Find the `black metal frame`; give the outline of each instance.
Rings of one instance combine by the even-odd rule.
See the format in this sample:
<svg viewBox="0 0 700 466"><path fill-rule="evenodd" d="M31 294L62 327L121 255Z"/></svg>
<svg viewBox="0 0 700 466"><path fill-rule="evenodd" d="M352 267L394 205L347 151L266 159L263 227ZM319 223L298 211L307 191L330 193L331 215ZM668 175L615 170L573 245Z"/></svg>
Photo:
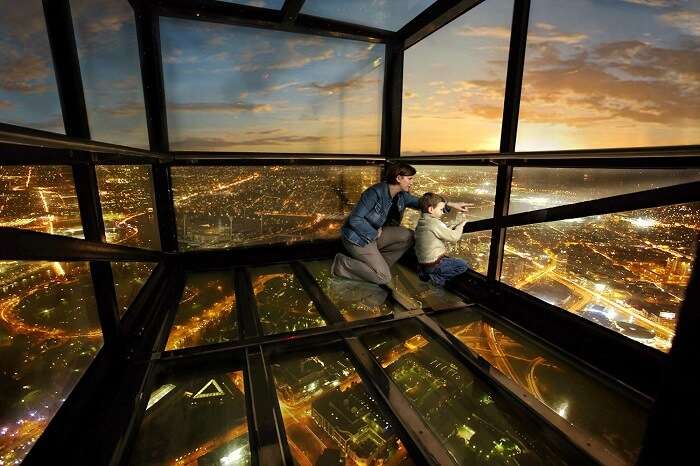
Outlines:
<svg viewBox="0 0 700 466"><path fill-rule="evenodd" d="M340 345L348 351L369 390L397 425L406 446L419 464L444 464L450 461L443 447L432 438L429 430L396 394L393 385L357 337L363 332L391 327L405 319L416 320L463 362L470 365L468 350L452 339L423 311L346 323L303 264L295 261L329 257L341 248L337 241L315 241L292 246L279 245L178 253L170 166L221 165L382 165L400 155L404 50L485 0L439 0L396 32L305 15L302 0L287 0L280 11L208 0L130 0L135 16L150 147L149 151L91 141L69 0L42 0L67 136L0 123L0 163L4 165L70 165L73 171L85 240L0 227L0 259L89 261L105 345L27 457L25 464L45 464L60 447L64 457L99 464L125 462L141 421L150 390L163 372L184 370L200 363L244 368L253 464L292 464L270 370L270 358L285 350ZM200 153L169 150L159 31L159 17L174 17L386 44L380 155L350 154L326 154ZM464 232L492 230L487 278L474 275L457 288L465 296L474 292L475 280L484 292L478 298L490 303L520 302L542 318L542 324L532 326L531 315L513 312L504 315L635 388L651 396L658 392L658 380L642 380L634 368L647 367L657 374L664 370L668 357L540 301L497 281L502 267L506 228L511 227L700 200L700 181L512 215L507 214L510 188L514 167L647 168L700 167L700 145L687 146L517 153L515 149L530 0L515 0L499 153L406 157L399 160L420 165L494 165L498 167L494 218L468 223ZM162 353L184 284L184 269L199 269L230 268L235 285L240 341ZM96 164L151 164L162 252L106 243L95 169ZM262 262L288 262L329 326L289 334L265 336L261 329L247 267ZM158 266L121 321L118 314L110 261L159 261ZM563 431L572 448L586 451L588 459L599 458L581 444L580 434L560 425L551 432ZM487 368L482 376L518 398L516 389ZM596 347L623 354L630 371L623 371ZM553 424L543 412L519 399L545 429ZM556 336L563 328L579 342L596 342L585 350ZM683 332L697 331L697 320L685 319ZM115 402L106 406L100 401L106 392L115 393ZM642 456L648 462L659 452L648 448ZM96 427L85 438L85 425ZM80 445L68 440L81 437Z"/></svg>

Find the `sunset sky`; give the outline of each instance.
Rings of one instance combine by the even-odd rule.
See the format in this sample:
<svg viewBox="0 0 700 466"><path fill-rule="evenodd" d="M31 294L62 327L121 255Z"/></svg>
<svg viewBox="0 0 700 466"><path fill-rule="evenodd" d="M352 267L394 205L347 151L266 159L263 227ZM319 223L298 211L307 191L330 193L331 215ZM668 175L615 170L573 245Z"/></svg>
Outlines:
<svg viewBox="0 0 700 466"><path fill-rule="evenodd" d="M384 47L361 42L167 18L160 19L168 120L172 149L187 150L359 153L379 153ZM532 0L517 150L534 150L696 144L700 141L700 2L688 0ZM488 0L405 52L402 154L498 151L513 0ZM71 4L92 133L94 139L139 147L148 146L133 16L126 0L72 0ZM0 20L0 121L58 132L64 132L40 0L0 1L4 13ZM302 12L397 30L432 1L364 0L353 2L307 0ZM282 0L251 0L234 2L279 9Z"/></svg>

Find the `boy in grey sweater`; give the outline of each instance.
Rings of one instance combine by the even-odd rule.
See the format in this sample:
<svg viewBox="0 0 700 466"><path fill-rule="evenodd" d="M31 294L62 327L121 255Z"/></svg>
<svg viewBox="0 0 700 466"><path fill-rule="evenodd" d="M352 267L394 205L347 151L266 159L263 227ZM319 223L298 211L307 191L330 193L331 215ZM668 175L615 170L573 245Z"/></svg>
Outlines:
<svg viewBox="0 0 700 466"><path fill-rule="evenodd" d="M424 281L430 281L436 285L443 286L447 280L466 271L469 267L465 260L446 256L446 242L458 242L463 234L464 221L451 228L442 222L441 218L444 213L445 200L442 196L432 193L425 193L420 200L420 205L422 213L415 230L415 251L419 263L418 270L419 277Z"/></svg>

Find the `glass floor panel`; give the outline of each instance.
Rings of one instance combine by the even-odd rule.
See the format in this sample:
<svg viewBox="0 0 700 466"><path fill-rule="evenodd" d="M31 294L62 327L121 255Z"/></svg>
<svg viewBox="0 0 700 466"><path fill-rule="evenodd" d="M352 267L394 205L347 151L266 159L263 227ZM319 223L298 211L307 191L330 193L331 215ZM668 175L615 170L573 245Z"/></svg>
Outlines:
<svg viewBox="0 0 700 466"><path fill-rule="evenodd" d="M442 310L462 308L467 305L462 298L442 288L429 283L421 281L417 276L416 272L401 264L396 264L392 269L392 283L397 291L419 302L424 310Z"/></svg>
<svg viewBox="0 0 700 466"><path fill-rule="evenodd" d="M169 380L154 389L150 397L129 464L136 465L238 465L245 466L250 464L250 452L245 402L243 371L236 371L204 377L195 376L176 380Z"/></svg>
<svg viewBox="0 0 700 466"><path fill-rule="evenodd" d="M205 272L192 272L187 274L185 286L166 345L166 350L172 350L208 344L218 343L236 340L238 336L235 295L232 271L228 270Z"/></svg>
<svg viewBox="0 0 700 466"><path fill-rule="evenodd" d="M296 331L311 328L325 326L326 323L296 277L288 264L253 268L250 270L252 284L257 304L258 312L263 329L265 335Z"/></svg>
<svg viewBox="0 0 700 466"><path fill-rule="evenodd" d="M314 277L323 291L338 308L345 319L351 321L376 317L405 310L389 298L389 291L373 283L330 277L331 260L305 262L304 264Z"/></svg>
<svg viewBox="0 0 700 466"><path fill-rule="evenodd" d="M344 464L348 466L378 464L405 466L413 464L393 425L381 412L376 402L367 391L350 360L342 351L325 349L314 353L299 353L279 360L272 366L286 434L290 449L297 465L327 465Z"/></svg>
<svg viewBox="0 0 700 466"><path fill-rule="evenodd" d="M475 307L466 310L454 311L433 317L444 327L466 345L565 419L600 441L619 457L630 463L634 462L639 452L648 414L644 408L598 378L589 374L553 351L542 346L518 330L490 318Z"/></svg>
<svg viewBox="0 0 700 466"><path fill-rule="evenodd" d="M425 333L420 325L412 322L377 332L369 333L361 338L416 411L444 445L457 464L541 465L566 464L567 454L550 441L524 411L517 410L492 388L487 385Z"/></svg>

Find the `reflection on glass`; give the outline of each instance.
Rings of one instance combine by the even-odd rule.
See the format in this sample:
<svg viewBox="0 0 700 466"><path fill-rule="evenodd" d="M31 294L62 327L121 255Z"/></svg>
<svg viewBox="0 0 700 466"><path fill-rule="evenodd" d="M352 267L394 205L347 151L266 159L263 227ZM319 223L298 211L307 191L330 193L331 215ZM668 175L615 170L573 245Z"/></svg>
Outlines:
<svg viewBox="0 0 700 466"><path fill-rule="evenodd" d="M441 310L465 307L465 303L460 297L444 289L422 281L418 277L416 272L401 264L396 264L392 269L392 282L395 290L405 296L408 296L419 302L423 310Z"/></svg>
<svg viewBox="0 0 700 466"><path fill-rule="evenodd" d="M160 240L155 215L155 199L150 166L140 165L96 165L96 171L100 193L100 199L106 232L106 238L108 242L152 249L160 249Z"/></svg>
<svg viewBox="0 0 700 466"><path fill-rule="evenodd" d="M140 428L129 464L136 465L230 465L248 466L251 462L246 415L243 372L239 371L201 377L195 376L167 379L154 389L149 400L145 416Z"/></svg>
<svg viewBox="0 0 700 466"><path fill-rule="evenodd" d="M384 45L334 38L160 17L160 27L164 69L164 79L170 146L173 150L379 154L383 76Z"/></svg>
<svg viewBox="0 0 700 466"><path fill-rule="evenodd" d="M289 332L327 325L315 306L292 271L289 265L285 264L250 269L253 289L255 295L259 317L265 334L271 334Z"/></svg>
<svg viewBox="0 0 700 466"><path fill-rule="evenodd" d="M653 1L647 0L562 2L558 0L537 0L532 2L529 24L517 142L517 151L579 149L697 144L700 139L700 54L697 25L700 12L700 3L693 1Z"/></svg>
<svg viewBox="0 0 700 466"><path fill-rule="evenodd" d="M60 133L65 133L44 16L41 0L28 0L20 2L0 1L3 13L0 17L0 90L0 121L7 123Z"/></svg>
<svg viewBox="0 0 700 466"><path fill-rule="evenodd" d="M111 265L120 318L123 315L136 297L157 264L149 262L111 262Z"/></svg>
<svg viewBox="0 0 700 466"><path fill-rule="evenodd" d="M133 10L127 0L70 0L82 78L92 139L141 148L148 148L147 128L141 78L138 47Z"/></svg>
<svg viewBox="0 0 700 466"><path fill-rule="evenodd" d="M418 15L436 0L355 0L351 1L343 0L305 0L301 13L389 30L396 31Z"/></svg>
<svg viewBox="0 0 700 466"><path fill-rule="evenodd" d="M89 265L83 262L58 262L0 261L0 400L0 464L20 464L95 357L103 342L96 306Z"/></svg>
<svg viewBox="0 0 700 466"><path fill-rule="evenodd" d="M166 345L166 350L172 350L201 345L231 341L238 338L238 332L235 308L236 304L232 272L228 270L210 272L194 272L188 273L184 289Z"/></svg>
<svg viewBox="0 0 700 466"><path fill-rule="evenodd" d="M402 127L401 136L401 155L421 155L479 152L495 152L499 151L513 1L483 2L436 32L406 50L404 62Z"/></svg>
<svg viewBox="0 0 700 466"><path fill-rule="evenodd" d="M550 168L514 167L509 206L509 213L513 214L522 212L628 193L663 187L700 180L700 171L696 169L632 169Z"/></svg>
<svg viewBox="0 0 700 466"><path fill-rule="evenodd" d="M312 261L304 263L324 292L338 308L345 319L351 321L376 317L389 314L403 309L390 299L388 291L372 283L331 277L330 270L332 260L327 260L321 261Z"/></svg>
<svg viewBox="0 0 700 466"><path fill-rule="evenodd" d="M441 325L503 373L569 422L600 441L612 452L630 464L634 463L640 448L648 414L647 410L554 352L543 347L528 337L512 328L491 319L473 308L466 311L455 311L435 316Z"/></svg>
<svg viewBox="0 0 700 466"><path fill-rule="evenodd" d="M563 308L642 343L668 352L675 330L677 313L685 294L685 289L690 276L697 236L700 229L700 203L691 203L509 228L506 237L504 265L502 280L510 285L523 290L549 303Z"/></svg>
<svg viewBox="0 0 700 466"><path fill-rule="evenodd" d="M380 167L276 166L254 166L250 167L175 167L171 168L174 199L177 219L178 240L181 250L204 248L222 248L250 244L259 244L316 239L334 239L340 237L340 229L345 218L350 212L364 190L379 181Z"/></svg>
<svg viewBox="0 0 700 466"><path fill-rule="evenodd" d="M419 415L438 438L458 464L529 464L556 464L565 463L559 451L542 433L539 426L530 421L527 414L506 401L499 393L489 387L439 345L426 336L416 323L406 322L397 327L366 335L362 339Z"/></svg>
<svg viewBox="0 0 700 466"><path fill-rule="evenodd" d="M276 362L273 366L273 372L287 437L291 452L297 464L327 465L338 464L353 465L390 464L403 466L413 464L399 438L396 430L364 387L357 372L348 358L342 351L327 351L318 354L298 354Z"/></svg>
<svg viewBox="0 0 700 466"><path fill-rule="evenodd" d="M67 166L56 166L41 165L37 166L0 166L0 226L19 228L54 234L83 238L81 218L71 168Z"/></svg>

